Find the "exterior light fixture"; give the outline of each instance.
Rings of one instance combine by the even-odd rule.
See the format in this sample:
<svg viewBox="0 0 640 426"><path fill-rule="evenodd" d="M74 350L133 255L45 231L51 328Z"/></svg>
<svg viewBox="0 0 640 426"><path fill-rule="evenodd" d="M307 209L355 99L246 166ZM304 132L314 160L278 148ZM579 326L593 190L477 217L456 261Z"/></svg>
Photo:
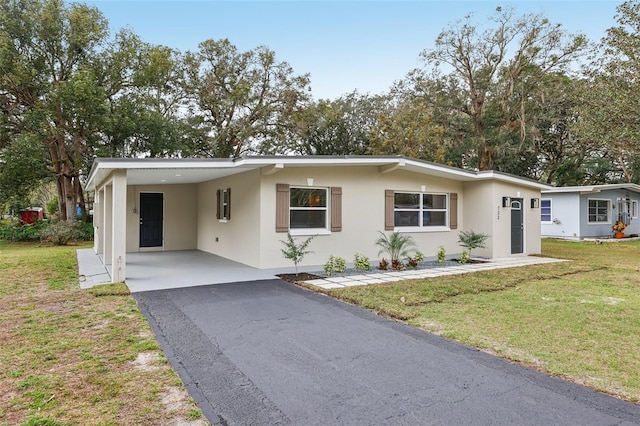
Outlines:
<svg viewBox="0 0 640 426"><path fill-rule="evenodd" d="M531 208L539 208L540 206L540 202L539 198L531 198Z"/></svg>
<svg viewBox="0 0 640 426"><path fill-rule="evenodd" d="M510 207L511 205L511 198L507 196L506 197L502 197L502 207Z"/></svg>

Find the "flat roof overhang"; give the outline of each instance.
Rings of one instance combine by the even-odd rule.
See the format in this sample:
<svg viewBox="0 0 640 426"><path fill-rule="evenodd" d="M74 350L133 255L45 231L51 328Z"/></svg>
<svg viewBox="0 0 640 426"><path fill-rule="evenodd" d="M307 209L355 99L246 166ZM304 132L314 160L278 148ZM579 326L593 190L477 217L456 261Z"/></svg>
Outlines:
<svg viewBox="0 0 640 426"><path fill-rule="evenodd" d="M261 169L264 174L274 173L284 168L311 167L338 167L377 166L381 173L403 170L426 175L450 179L464 182L494 180L512 183L543 190L551 187L532 180L494 171L474 172L444 165L400 156L294 156L253 156L231 159L191 158L187 159L175 158L166 159L138 158L96 158L89 174L86 189L91 191L101 184L114 170L123 169L127 171L127 185L178 184L199 183L252 170Z"/></svg>

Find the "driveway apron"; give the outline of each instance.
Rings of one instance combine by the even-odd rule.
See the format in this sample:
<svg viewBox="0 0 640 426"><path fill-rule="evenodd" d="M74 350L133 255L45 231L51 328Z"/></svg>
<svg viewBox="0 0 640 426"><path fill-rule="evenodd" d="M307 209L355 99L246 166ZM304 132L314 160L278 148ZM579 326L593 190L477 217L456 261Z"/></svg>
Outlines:
<svg viewBox="0 0 640 426"><path fill-rule="evenodd" d="M640 424L640 407L540 373L445 339L381 317L369 312L278 280L267 280L135 293L134 297L150 323L165 353L205 415L214 424L243 425L329 425L379 425L383 424L406 425L575 425Z"/></svg>

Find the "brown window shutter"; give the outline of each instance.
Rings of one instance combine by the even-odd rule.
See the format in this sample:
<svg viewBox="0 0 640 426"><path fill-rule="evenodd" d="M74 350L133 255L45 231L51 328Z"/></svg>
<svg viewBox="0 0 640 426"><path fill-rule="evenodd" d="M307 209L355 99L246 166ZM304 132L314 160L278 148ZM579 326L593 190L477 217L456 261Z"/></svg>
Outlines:
<svg viewBox="0 0 640 426"><path fill-rule="evenodd" d="M221 190L218 189L216 192L216 218L219 219L221 218Z"/></svg>
<svg viewBox="0 0 640 426"><path fill-rule="evenodd" d="M457 221L458 215L458 205L457 203L458 197L457 193L451 193L449 194L450 200L450 213L449 224L450 229L457 229L458 225Z"/></svg>
<svg viewBox="0 0 640 426"><path fill-rule="evenodd" d="M340 232L342 229L342 187L331 187L331 223L330 227L332 232Z"/></svg>
<svg viewBox="0 0 640 426"><path fill-rule="evenodd" d="M289 211L290 201L289 184L276 184L276 232L289 232Z"/></svg>
<svg viewBox="0 0 640 426"><path fill-rule="evenodd" d="M230 220L231 218L231 189L229 188L227 188L227 218L225 219Z"/></svg>
<svg viewBox="0 0 640 426"><path fill-rule="evenodd" d="M385 190L385 230L393 230L395 225L394 205L395 203L395 194L393 190Z"/></svg>

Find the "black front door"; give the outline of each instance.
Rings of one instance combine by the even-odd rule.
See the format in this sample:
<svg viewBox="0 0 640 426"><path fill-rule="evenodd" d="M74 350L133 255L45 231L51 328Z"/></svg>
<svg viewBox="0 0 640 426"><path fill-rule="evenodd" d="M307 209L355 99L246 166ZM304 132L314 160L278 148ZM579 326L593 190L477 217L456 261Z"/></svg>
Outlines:
<svg viewBox="0 0 640 426"><path fill-rule="evenodd" d="M523 205L523 199L519 198L511 200L511 254L523 253Z"/></svg>
<svg viewBox="0 0 640 426"><path fill-rule="evenodd" d="M161 247L163 244L163 193L140 193L140 247Z"/></svg>

